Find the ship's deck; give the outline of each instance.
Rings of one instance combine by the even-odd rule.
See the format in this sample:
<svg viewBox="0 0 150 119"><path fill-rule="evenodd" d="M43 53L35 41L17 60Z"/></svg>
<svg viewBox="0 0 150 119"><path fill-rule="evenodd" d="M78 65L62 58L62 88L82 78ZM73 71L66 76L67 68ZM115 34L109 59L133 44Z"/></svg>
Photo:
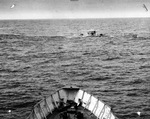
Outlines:
<svg viewBox="0 0 150 119"><path fill-rule="evenodd" d="M95 116L88 110L81 106L77 107L77 108L72 104L73 105L66 106L62 108L59 108L53 111L53 113L48 115L47 118L48 119L96 119L96 116Z"/></svg>
<svg viewBox="0 0 150 119"><path fill-rule="evenodd" d="M77 110L72 108L68 108L63 110L64 109L60 110L55 110L51 115L50 113L47 117L47 119L96 119L96 115L95 117L91 112L86 109L82 107L79 107ZM83 113L83 118L82 116Z"/></svg>

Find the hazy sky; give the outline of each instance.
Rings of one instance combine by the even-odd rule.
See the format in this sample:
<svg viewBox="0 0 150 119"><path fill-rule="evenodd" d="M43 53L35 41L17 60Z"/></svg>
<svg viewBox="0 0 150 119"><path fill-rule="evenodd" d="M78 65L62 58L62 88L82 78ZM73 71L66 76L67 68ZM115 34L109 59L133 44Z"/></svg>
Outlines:
<svg viewBox="0 0 150 119"><path fill-rule="evenodd" d="M123 17L150 17L150 0L73 0L24 0L0 0L0 19L36 19L55 18L94 18ZM147 12L143 7L143 4L145 4L148 10Z"/></svg>

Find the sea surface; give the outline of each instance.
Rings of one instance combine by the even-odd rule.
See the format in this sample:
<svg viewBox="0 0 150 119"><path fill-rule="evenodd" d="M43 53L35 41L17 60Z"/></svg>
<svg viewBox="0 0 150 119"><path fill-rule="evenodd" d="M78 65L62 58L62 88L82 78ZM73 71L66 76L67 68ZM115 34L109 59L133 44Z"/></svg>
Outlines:
<svg viewBox="0 0 150 119"><path fill-rule="evenodd" d="M26 119L35 104L45 96L52 94L55 91L65 86L72 85L77 86L99 98L107 104L111 106L115 115L120 119L138 119L136 112L141 112L141 119L150 119L150 18L136 18L134 19L87 19L69 20L65 19L61 20L8 20L0 21L0 119ZM87 32L92 29L97 31L97 34L104 34L104 37L87 37ZM82 32L83 36L79 36Z"/></svg>

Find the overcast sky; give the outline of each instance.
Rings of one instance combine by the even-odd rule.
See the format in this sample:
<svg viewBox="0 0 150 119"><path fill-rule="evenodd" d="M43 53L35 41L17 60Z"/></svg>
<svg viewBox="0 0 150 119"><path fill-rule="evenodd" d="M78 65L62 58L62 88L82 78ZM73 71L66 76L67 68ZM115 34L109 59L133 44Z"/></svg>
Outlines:
<svg viewBox="0 0 150 119"><path fill-rule="evenodd" d="M110 18L117 17L150 17L150 0L0 0L0 19L40 19L59 18L105 18L112 17ZM143 4L145 4L148 10L147 12L145 8L143 8Z"/></svg>

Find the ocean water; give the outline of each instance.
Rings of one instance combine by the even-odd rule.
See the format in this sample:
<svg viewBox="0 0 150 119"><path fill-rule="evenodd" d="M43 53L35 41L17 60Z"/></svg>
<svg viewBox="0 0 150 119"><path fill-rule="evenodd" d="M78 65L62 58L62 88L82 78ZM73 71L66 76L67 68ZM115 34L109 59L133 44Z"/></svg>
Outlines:
<svg viewBox="0 0 150 119"><path fill-rule="evenodd" d="M52 94L55 91L67 85L73 85L77 86L99 98L107 104L111 106L115 115L121 119L138 119L136 112L140 111L142 119L150 119L150 19L137 18L135 19L93 19L71 20L16 20L8 21L10 20L0 21L0 119L26 119L35 104L45 96ZM106 35L103 37L87 37L87 31L92 29L96 30L98 34L102 33ZM83 33L84 37L80 37L81 33ZM9 114L8 110L12 110Z"/></svg>

